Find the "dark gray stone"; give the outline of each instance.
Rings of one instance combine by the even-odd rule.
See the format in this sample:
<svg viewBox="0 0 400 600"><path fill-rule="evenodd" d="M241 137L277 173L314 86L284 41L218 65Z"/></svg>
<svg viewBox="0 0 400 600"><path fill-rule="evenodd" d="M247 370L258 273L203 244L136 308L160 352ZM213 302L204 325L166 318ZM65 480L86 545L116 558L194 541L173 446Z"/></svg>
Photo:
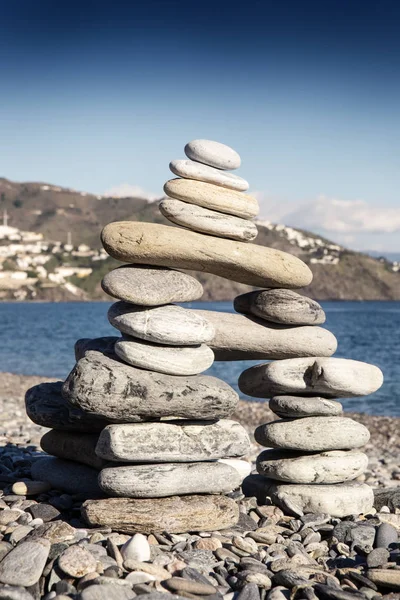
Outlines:
<svg viewBox="0 0 400 600"><path fill-rule="evenodd" d="M238 313L250 314L270 322L289 325L317 325L325 322L325 314L321 306L313 300L288 289L270 289L266 290L251 292L238 296L234 300L234 308Z"/></svg>
<svg viewBox="0 0 400 600"><path fill-rule="evenodd" d="M82 464L53 457L45 457L34 462L31 469L33 477L39 480L49 482L54 489L58 489L73 494L81 494L85 497L90 498L97 498L104 495L98 485L97 479L98 477L98 471Z"/></svg>
<svg viewBox="0 0 400 600"><path fill-rule="evenodd" d="M382 523L378 528L376 535L375 544L375 548L388 548L392 544L398 542L398 535L397 531L394 526L387 523Z"/></svg>
<svg viewBox="0 0 400 600"><path fill-rule="evenodd" d="M371 551L366 558L367 566L371 568L379 567L385 564L389 561L390 554L388 550L384 547L378 547Z"/></svg>
<svg viewBox="0 0 400 600"><path fill-rule="evenodd" d="M92 434L88 433L51 430L42 437L40 443L42 449L47 453L62 459L80 462L97 470L101 469L105 466L106 462L101 459L95 454L95 450L99 437L98 433Z"/></svg>
<svg viewBox="0 0 400 600"><path fill-rule="evenodd" d="M379 511L383 506L387 506L393 513L396 508L400 508L400 486L393 488L374 489L374 507Z"/></svg>

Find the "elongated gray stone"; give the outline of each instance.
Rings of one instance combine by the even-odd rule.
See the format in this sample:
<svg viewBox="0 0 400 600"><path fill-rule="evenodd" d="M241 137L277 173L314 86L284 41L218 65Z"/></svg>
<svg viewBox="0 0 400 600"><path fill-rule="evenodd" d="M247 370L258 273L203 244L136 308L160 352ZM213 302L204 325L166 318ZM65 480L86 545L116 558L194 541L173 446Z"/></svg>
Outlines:
<svg viewBox="0 0 400 600"><path fill-rule="evenodd" d="M383 382L383 374L378 367L362 362L347 359L317 356L308 358L293 358L255 366L242 372L238 384L241 391L251 396L267 398L279 395L321 395L332 398L365 396L372 393L379 389Z"/></svg>
<svg viewBox="0 0 400 600"><path fill-rule="evenodd" d="M368 465L368 458L364 453L356 451L329 451L321 453L304 455L298 452L274 449L264 451L257 457L257 470L260 474L273 479L294 483L317 484L328 484L339 483L355 479L365 471Z"/></svg>
<svg viewBox="0 0 400 600"><path fill-rule="evenodd" d="M160 211L167 219L176 224L201 233L209 234L214 236L247 242L254 240L257 236L258 231L256 225L252 222L248 220L187 203L173 198L166 198L160 202L159 207Z"/></svg>
<svg viewBox="0 0 400 600"><path fill-rule="evenodd" d="M190 462L207 461L230 457L239 457L245 455L249 450L249 439L245 430L239 423L229 420L222 420L215 422L194 421L187 423L179 421L166 423L150 423L110 425L101 432L96 449L96 453L99 457L112 461L143 463L162 462Z"/></svg>
<svg viewBox="0 0 400 600"><path fill-rule="evenodd" d="M150 498L189 494L216 494L229 492L239 487L243 478L237 469L225 463L209 462L175 463L162 464L134 465L104 468L99 475L99 485L107 495L135 498Z"/></svg>
<svg viewBox="0 0 400 600"><path fill-rule="evenodd" d="M146 308L125 302L117 302L111 306L108 312L108 319L113 326L125 334L151 342L161 344L183 346L197 345L208 342L213 338L215 333L214 326L203 317L190 310L174 305L168 305L151 308Z"/></svg>
<svg viewBox="0 0 400 600"><path fill-rule="evenodd" d="M279 287L294 288L309 285L312 279L312 273L308 266L299 259L287 253L264 247L200 234L192 231L151 223L126 221L110 223L103 230L101 236L103 245L108 254L120 261L197 270L214 274L235 281L255 286L266 287ZM141 303L135 300L136 305Z"/></svg>
<svg viewBox="0 0 400 600"><path fill-rule="evenodd" d="M337 341L334 335L329 331L320 327L311 326L291 327L284 327L239 314L202 310L194 310L195 313L207 319L215 327L215 335L209 344L215 355L215 360L223 361L230 360L248 360L281 359L302 356L330 356L336 351Z"/></svg>
<svg viewBox="0 0 400 600"><path fill-rule="evenodd" d="M106 462L99 458L95 453L96 445L99 437L97 433L93 434L88 433L51 430L43 435L40 442L41 448L47 453L62 459L79 462L95 469L99 470L105 466Z"/></svg>
<svg viewBox="0 0 400 600"><path fill-rule="evenodd" d="M151 266L144 264L132 264L122 266L107 273L102 280L102 287L105 292L112 296L138 305L153 306L168 304L172 302L188 302L199 299L203 293L203 288L200 282L193 277L179 271L159 266Z"/></svg>
<svg viewBox="0 0 400 600"><path fill-rule="evenodd" d="M294 450L315 451L342 450L358 448L366 444L370 437L368 429L363 425L349 418L339 417L306 417L301 419L282 419L259 426L255 431L255 439L259 444L268 447Z"/></svg>
<svg viewBox="0 0 400 600"><path fill-rule="evenodd" d="M250 314L267 321L287 325L318 325L325 322L325 314L321 306L313 300L290 290L284 289L269 289L265 290L251 292L238 296L234 300L234 307L237 312L246 314Z"/></svg>
<svg viewBox="0 0 400 600"><path fill-rule="evenodd" d="M315 416L338 416L342 414L343 409L342 404L336 401L320 397L276 396L269 401L269 408L277 415L283 418L297 418Z"/></svg>
<svg viewBox="0 0 400 600"><path fill-rule="evenodd" d="M241 161L240 156L235 150L228 146L217 141L201 139L196 139L186 144L184 151L187 156L192 160L224 170L230 170L240 167Z"/></svg>
<svg viewBox="0 0 400 600"><path fill-rule="evenodd" d="M99 486L97 481L98 475L98 470L76 462L65 460L55 457L49 456L37 460L32 464L31 471L32 477L35 479L48 482L54 489L62 490L70 494L81 494L89 498L96 498L104 495Z"/></svg>
<svg viewBox="0 0 400 600"><path fill-rule="evenodd" d="M190 531L213 531L235 526L239 517L239 511L237 503L233 500L223 495L189 495L150 499L139 499L109 498L104 500L86 501L82 507L82 515L88 524L93 526L110 527L114 530L124 533L133 534L138 532L147 534L158 532L180 533Z"/></svg>
<svg viewBox="0 0 400 600"><path fill-rule="evenodd" d="M68 431L91 432L101 431L110 421L102 417L91 414L69 403L61 394L63 381L51 383L42 383L31 388L26 392L25 401L26 411L29 418L35 423L44 427Z"/></svg>
<svg viewBox="0 0 400 600"><path fill-rule="evenodd" d="M174 160L170 162L169 168L172 172L179 177L189 179L202 181L230 189L241 191L246 191L249 187L248 182L244 179L235 174L231 173L191 160Z"/></svg>
<svg viewBox="0 0 400 600"><path fill-rule="evenodd" d="M214 361L214 355L211 349L207 345L203 344L195 346L163 346L128 336L124 336L115 343L115 353L122 360L132 366L165 374L183 376L192 375L196 375L208 369Z"/></svg>
<svg viewBox="0 0 400 600"><path fill-rule="evenodd" d="M238 395L228 384L214 377L203 375L188 377L172 376L135 368L118 360L94 351L88 351L84 357L78 362L68 377L63 387L63 395L72 404L87 412L104 417L114 422L128 422L174 416L189 419L214 419L223 418L232 414L238 402Z"/></svg>
<svg viewBox="0 0 400 600"><path fill-rule="evenodd" d="M51 543L46 539L40 539L33 541L26 541L19 544L4 557L0 564L0 582L4 584L27 587L35 585L39 580L43 572L50 550Z"/></svg>

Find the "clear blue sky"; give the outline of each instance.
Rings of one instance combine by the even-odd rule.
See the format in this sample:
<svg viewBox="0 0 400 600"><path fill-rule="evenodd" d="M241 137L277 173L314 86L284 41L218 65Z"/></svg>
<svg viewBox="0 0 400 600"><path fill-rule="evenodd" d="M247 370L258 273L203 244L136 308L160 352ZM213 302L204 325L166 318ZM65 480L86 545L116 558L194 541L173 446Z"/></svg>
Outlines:
<svg viewBox="0 0 400 600"><path fill-rule="evenodd" d="M192 138L216 139L233 146L242 155L241 173L259 195L263 217L307 227L353 247L400 250L400 38L400 4L394 1L254 1L240 2L146 1L122 2L46 0L15 0L3 6L0 27L0 84L1 88L0 175L16 181L43 181L100 194L125 182L161 196L163 183L169 177L168 162L183 155L184 144Z"/></svg>

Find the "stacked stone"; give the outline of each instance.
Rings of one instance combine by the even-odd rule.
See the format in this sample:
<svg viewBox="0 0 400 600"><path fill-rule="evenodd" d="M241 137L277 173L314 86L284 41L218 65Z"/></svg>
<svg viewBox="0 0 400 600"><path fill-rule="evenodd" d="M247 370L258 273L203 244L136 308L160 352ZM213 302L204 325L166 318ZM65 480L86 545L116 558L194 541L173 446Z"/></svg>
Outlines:
<svg viewBox="0 0 400 600"><path fill-rule="evenodd" d="M369 432L365 426L343 415L339 398L363 396L375 392L382 385L383 377L379 368L362 362L338 358L314 356L288 359L255 366L244 371L239 378L239 387L242 392L258 398L270 398L270 408L280 419L260 426L255 431L255 441L267 448L257 457L258 476L252 476L246 480L245 488L247 493L254 494L263 502L268 497L287 512L300 516L308 512L322 512L338 517L369 512L373 505L373 491L368 485L356 481L365 471L368 464L368 457L358 449L369 441ZM324 323L325 315L321 307L312 300L285 289L270 289L253 292L237 297L234 304L236 310L282 326L298 326Z"/></svg>

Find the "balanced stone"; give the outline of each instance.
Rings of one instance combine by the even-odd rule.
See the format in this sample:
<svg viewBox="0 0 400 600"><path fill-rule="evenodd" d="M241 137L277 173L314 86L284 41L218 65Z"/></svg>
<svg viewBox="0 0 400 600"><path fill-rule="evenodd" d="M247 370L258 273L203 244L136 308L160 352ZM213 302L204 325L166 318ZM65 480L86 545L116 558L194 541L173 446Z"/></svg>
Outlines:
<svg viewBox="0 0 400 600"><path fill-rule="evenodd" d="M242 478L238 470L228 464L219 462L194 462L190 463L174 463L162 464L134 465L104 468L99 475L99 485L107 495L138 498L150 498L189 494L214 494L230 492L240 486Z"/></svg>
<svg viewBox="0 0 400 600"><path fill-rule="evenodd" d="M96 453L99 457L112 461L143 463L172 462L188 462L209 461L227 457L239 457L244 455L249 451L250 443L246 430L237 422L230 420L221 420L216 422L193 421L186 423L184 421L170 422L110 425L101 432L96 449Z"/></svg>
<svg viewBox="0 0 400 600"><path fill-rule="evenodd" d="M239 191L246 191L249 187L248 182L244 179L235 174L231 173L197 162L190 160L174 160L170 162L169 168L172 172L179 177L211 183L222 187Z"/></svg>
<svg viewBox="0 0 400 600"><path fill-rule="evenodd" d="M198 232L213 235L219 237L248 242L253 240L257 237L258 231L256 225L251 221L234 216L228 215L178 200L171 198L166 198L160 202L159 207L160 211L167 219L176 224Z"/></svg>
<svg viewBox="0 0 400 600"><path fill-rule="evenodd" d="M277 415L284 418L295 418L315 416L337 416L342 414L343 408L341 403L336 401L320 397L281 396L274 396L269 403L269 408Z"/></svg>
<svg viewBox="0 0 400 600"><path fill-rule="evenodd" d="M189 159L220 169L227 170L232 170L240 167L241 161L239 154L229 146L216 141L202 139L198 139L187 143L184 150Z"/></svg>
<svg viewBox="0 0 400 600"><path fill-rule="evenodd" d="M320 394L327 397L354 397L368 395L379 389L383 382L383 374L378 367L366 363L353 360L338 358L325 358L320 356L312 358L294 358L255 366L243 371L239 378L238 384L241 391L251 396L266 398L285 394L314 395Z"/></svg>
<svg viewBox="0 0 400 600"><path fill-rule="evenodd" d="M279 420L259 426L254 433L256 441L260 444L267 447L296 450L313 451L343 450L357 448L366 444L370 437L368 429L363 425L349 418L337 417L307 417L299 419L285 419Z"/></svg>
<svg viewBox="0 0 400 600"><path fill-rule="evenodd" d="M93 501L87 500L82 507L82 515L88 524L94 526L109 527L122 533L133 534L137 532L150 534L156 532L178 533L188 531L213 531L234 526L237 522L239 517L239 511L237 503L233 500L222 495L189 495L152 499L136 499L114 498Z"/></svg>
<svg viewBox="0 0 400 600"><path fill-rule="evenodd" d="M293 483L325 484L338 483L355 479L365 471L368 465L368 458L364 453L356 451L329 451L321 453L304 455L298 452L272 449L263 451L257 458L257 470L260 474L270 478Z"/></svg>
<svg viewBox="0 0 400 600"><path fill-rule="evenodd" d="M164 186L164 191L167 196L187 203L192 204L208 209L246 219L251 219L258 215L259 209L258 203L256 198L247 194L233 190L229 190L213 184L199 181L178 178L167 181Z"/></svg>
<svg viewBox="0 0 400 600"><path fill-rule="evenodd" d="M112 305L108 312L108 318L111 324L125 334L148 341L160 344L182 346L197 345L211 341L215 334L214 326L203 317L190 310L174 305L168 305L150 308L135 305L121 301Z"/></svg>
<svg viewBox="0 0 400 600"><path fill-rule="evenodd" d="M83 464L54 457L45 457L35 461L32 465L31 470L32 477L39 480L48 482L53 488L64 491L70 494L79 494L91 498L96 498L104 495L98 484L98 471Z"/></svg>
<svg viewBox="0 0 400 600"><path fill-rule="evenodd" d="M98 434L88 434L74 432L51 430L43 435L40 442L41 448L47 453L59 458L79 462L99 470L104 467L106 463L95 454L95 450L98 439Z"/></svg>
<svg viewBox="0 0 400 600"><path fill-rule="evenodd" d="M238 314L204 310L193 310L194 313L207 319L215 327L215 335L209 344L215 355L215 360L246 360L281 359L302 356L330 356L336 351L337 341L334 335L329 331L323 328L312 326L290 327L283 327L243 315Z"/></svg>
<svg viewBox="0 0 400 600"><path fill-rule="evenodd" d="M214 355L211 349L207 345L203 344L195 346L162 346L127 336L124 336L115 343L115 352L117 356L130 365L144 369L171 375L196 375L208 369L214 361Z"/></svg>
<svg viewBox="0 0 400 600"><path fill-rule="evenodd" d="M173 269L136 264L122 266L111 271L105 275L102 281L102 287L105 292L116 298L144 306L156 306L176 302L188 302L199 299L203 293L203 288L200 282L189 275Z"/></svg>
<svg viewBox="0 0 400 600"><path fill-rule="evenodd" d="M78 339L75 343L74 348L75 360L78 361L85 356L87 352L95 351L115 359L116 357L114 349L115 343L121 338L114 336L108 336L110 337L92 338L84 338Z"/></svg>
<svg viewBox="0 0 400 600"><path fill-rule="evenodd" d="M189 419L216 419L226 417L232 414L238 402L238 395L228 384L214 377L203 375L192 377L179 377L138 369L98 352L89 351L76 365L68 377L63 387L63 395L72 404L89 413L103 417L114 422L127 422L147 420L173 416Z"/></svg>
<svg viewBox="0 0 400 600"><path fill-rule="evenodd" d="M110 255L121 261L197 270L210 273L249 285L265 287L281 287L294 288L309 285L312 279L312 273L308 266L299 259L284 252L266 247L213 237L182 229L178 229L158 224L126 221L107 224L101 235L103 246ZM135 303L140 304L136 299Z"/></svg>
<svg viewBox="0 0 400 600"><path fill-rule="evenodd" d="M284 289L269 289L267 290L257 291L251 292L238 296L234 299L234 307L236 311L240 313L251 314L265 320L280 324L289 325L317 325L325 322L325 314L321 306L313 300L290 290Z"/></svg>
<svg viewBox="0 0 400 600"><path fill-rule="evenodd" d="M108 419L88 413L88 412L70 404L61 394L63 382L58 382L44 383L34 386L27 390L25 398L26 411L29 418L35 423L43 427L52 428L59 430L84 432L98 432L111 422Z"/></svg>

